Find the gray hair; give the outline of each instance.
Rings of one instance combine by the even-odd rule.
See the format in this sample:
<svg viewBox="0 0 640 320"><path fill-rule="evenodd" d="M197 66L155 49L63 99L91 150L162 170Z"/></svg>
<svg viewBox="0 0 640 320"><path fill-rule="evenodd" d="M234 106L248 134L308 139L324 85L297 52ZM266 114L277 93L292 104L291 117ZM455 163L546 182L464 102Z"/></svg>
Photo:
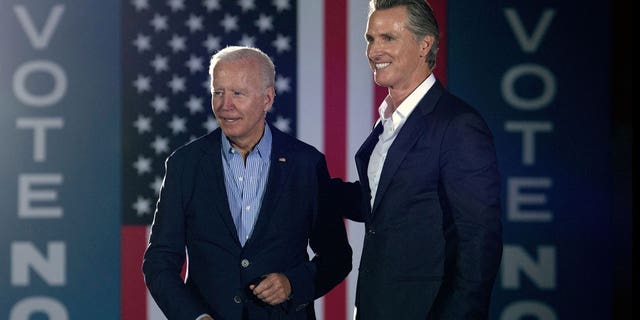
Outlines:
<svg viewBox="0 0 640 320"><path fill-rule="evenodd" d="M413 33L415 40L418 41L429 35L434 37L434 42L429 52L426 57L426 61L431 69L435 68L436 60L436 55L438 50L439 34L438 25L433 10L426 0L370 0L369 7L369 17L375 10L384 9L388 9L404 5L407 9L408 19L407 27L409 31Z"/></svg>
<svg viewBox="0 0 640 320"><path fill-rule="evenodd" d="M213 55L210 61L209 72L211 83L213 83L213 72L217 63L221 61L232 61L243 60L249 62L255 62L258 64L258 68L257 72L264 89L274 86L275 78L275 67L271 59L264 52L257 48L241 46L228 46Z"/></svg>

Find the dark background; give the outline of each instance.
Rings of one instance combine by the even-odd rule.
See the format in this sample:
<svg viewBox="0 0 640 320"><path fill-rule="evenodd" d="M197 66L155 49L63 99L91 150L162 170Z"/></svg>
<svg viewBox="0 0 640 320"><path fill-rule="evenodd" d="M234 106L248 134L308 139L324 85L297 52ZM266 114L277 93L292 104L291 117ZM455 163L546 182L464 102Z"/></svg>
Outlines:
<svg viewBox="0 0 640 320"><path fill-rule="evenodd" d="M632 281L633 230L632 163L633 152L632 97L632 48L633 34L631 21L632 1L612 1L612 19L611 37L612 49L612 69L611 82L612 104L611 112L612 130L611 135L613 174L613 200L612 221L614 250L613 254L614 258L613 277L614 284L612 319L630 319L632 312ZM593 47L598 47L596 42Z"/></svg>

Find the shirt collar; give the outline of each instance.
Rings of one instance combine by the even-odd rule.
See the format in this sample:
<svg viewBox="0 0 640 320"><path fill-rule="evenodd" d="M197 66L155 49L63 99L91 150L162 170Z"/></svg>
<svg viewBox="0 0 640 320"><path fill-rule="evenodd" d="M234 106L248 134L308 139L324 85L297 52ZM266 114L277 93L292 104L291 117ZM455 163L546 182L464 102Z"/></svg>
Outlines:
<svg viewBox="0 0 640 320"><path fill-rule="evenodd" d="M272 134L268 124L265 121L265 129L263 135L258 143L250 153L255 153L264 161L268 161L270 157L272 144ZM228 139L221 130L222 140L222 155L228 160L233 153L239 153L231 145Z"/></svg>
<svg viewBox="0 0 640 320"><path fill-rule="evenodd" d="M424 95L425 95L435 82L435 76L431 73L396 109L392 114L391 118L393 121L393 126L394 130L404 123L405 120L408 116L415 108ZM378 109L379 115L380 117L378 121L389 120L384 118L384 112L388 106L386 101L383 101Z"/></svg>

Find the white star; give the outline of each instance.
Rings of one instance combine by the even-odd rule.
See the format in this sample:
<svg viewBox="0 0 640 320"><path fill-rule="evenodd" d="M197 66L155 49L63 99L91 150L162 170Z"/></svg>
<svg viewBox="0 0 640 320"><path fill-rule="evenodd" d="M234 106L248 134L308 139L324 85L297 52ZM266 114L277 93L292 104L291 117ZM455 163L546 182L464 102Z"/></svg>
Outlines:
<svg viewBox="0 0 640 320"><path fill-rule="evenodd" d="M282 35L283 34L278 34L276 40L273 41L272 44L276 49L278 53L281 53L282 51L286 51L290 50L290 38Z"/></svg>
<svg viewBox="0 0 640 320"><path fill-rule="evenodd" d="M133 86L136 87L138 93L141 93L145 91L149 91L150 89L150 83L151 81L149 77L139 74L134 82L133 81Z"/></svg>
<svg viewBox="0 0 640 320"><path fill-rule="evenodd" d="M144 115L138 115L138 117L134 123L133 122L133 126L137 128L139 134L141 134L145 132L150 132L151 130L151 118L143 116Z"/></svg>
<svg viewBox="0 0 640 320"><path fill-rule="evenodd" d="M159 73L163 71L167 71L168 69L168 58L157 54L154 58L150 63L151 65L154 69L156 73Z"/></svg>
<svg viewBox="0 0 640 320"><path fill-rule="evenodd" d="M244 12L251 10L256 8L255 7L254 0L239 0L238 3L238 4L242 9L243 13Z"/></svg>
<svg viewBox="0 0 640 320"><path fill-rule="evenodd" d="M280 116L278 116L275 122L272 123L273 125L281 131L286 132L284 133L289 133L291 129L290 128L290 120Z"/></svg>
<svg viewBox="0 0 640 320"><path fill-rule="evenodd" d="M173 116L172 120L168 123L168 125L172 131L173 134L176 135L182 132L186 132L186 120L183 118L177 116Z"/></svg>
<svg viewBox="0 0 640 320"><path fill-rule="evenodd" d="M243 34L242 39L239 41L239 45L243 46L252 47L254 46L255 42L255 38L247 35L248 34Z"/></svg>
<svg viewBox="0 0 640 320"><path fill-rule="evenodd" d="M160 154L164 152L168 152L169 150L169 140L166 138L158 136L156 136L154 140L151 144L151 148L155 151L156 155Z"/></svg>
<svg viewBox="0 0 640 320"><path fill-rule="evenodd" d="M203 2L203 6L206 8L207 12L214 11L212 10L220 9L220 5L219 0L204 0Z"/></svg>
<svg viewBox="0 0 640 320"><path fill-rule="evenodd" d="M203 126L207 132L207 133L212 131L218 128L218 124L216 120L213 116L208 116L206 121L203 124Z"/></svg>
<svg viewBox="0 0 640 320"><path fill-rule="evenodd" d="M285 92L289 92L291 88L290 87L290 80L289 78L278 75L276 78L275 84L276 92L277 94L281 94Z"/></svg>
<svg viewBox="0 0 640 320"><path fill-rule="evenodd" d="M220 50L220 39L219 37L215 37L209 34L208 36L207 34L207 39L203 42L203 46L205 46L206 47L208 51L213 52L218 50L219 48Z"/></svg>
<svg viewBox="0 0 640 320"><path fill-rule="evenodd" d="M162 177L156 176L153 181L149 186L155 193L157 196L160 192L161 188L163 184L163 179L161 178Z"/></svg>
<svg viewBox="0 0 640 320"><path fill-rule="evenodd" d="M146 157L140 156L138 156L137 160L133 163L133 166L136 170L138 175L142 175L142 174L151 172L151 159Z"/></svg>
<svg viewBox="0 0 640 320"><path fill-rule="evenodd" d="M184 23L189 29L192 33L199 30L202 30L203 27L202 22L202 17L196 16L192 14L193 15L190 15L188 20Z"/></svg>
<svg viewBox="0 0 640 320"><path fill-rule="evenodd" d="M169 29L168 28L167 17L161 15L155 14L153 18L150 23L156 32Z"/></svg>
<svg viewBox="0 0 640 320"><path fill-rule="evenodd" d="M185 90L185 79L182 77L178 77L177 75L173 75L172 79L171 80L167 85L171 88L173 93L175 94L177 93Z"/></svg>
<svg viewBox="0 0 640 320"><path fill-rule="evenodd" d="M174 12L185 9L184 8L184 1L182 0L169 0L167 3L168 6L171 7L172 12Z"/></svg>
<svg viewBox="0 0 640 320"><path fill-rule="evenodd" d="M149 8L148 7L148 3L147 0L133 0L131 1L132 5L136 8L136 11L138 11Z"/></svg>
<svg viewBox="0 0 640 320"><path fill-rule="evenodd" d="M211 94L211 83L210 79L208 79L202 83L203 86L208 94Z"/></svg>
<svg viewBox="0 0 640 320"><path fill-rule="evenodd" d="M138 52L143 52L141 51L149 50L151 47L151 38L148 36L142 34L138 34L133 42L134 46L137 48Z"/></svg>
<svg viewBox="0 0 640 320"><path fill-rule="evenodd" d="M198 112L202 112L204 110L203 105L202 99L194 97L195 96L190 96L189 100L187 101L186 106L189 110L191 115Z"/></svg>
<svg viewBox="0 0 640 320"><path fill-rule="evenodd" d="M203 63L202 58L197 57L193 55L191 55L188 61L185 63L190 72L193 73L201 71L203 68Z"/></svg>
<svg viewBox="0 0 640 320"><path fill-rule="evenodd" d="M290 7L289 0L273 0L272 4L276 7L278 12L290 9Z"/></svg>
<svg viewBox="0 0 640 320"><path fill-rule="evenodd" d="M260 17L255 21L255 25L260 31L262 33L266 31L274 29L273 28L273 18L270 16L265 15L260 13Z"/></svg>
<svg viewBox="0 0 640 320"><path fill-rule="evenodd" d="M229 14L225 14L224 20L220 21L220 25L224 28L227 33L231 31L239 29L238 28L238 18Z"/></svg>
<svg viewBox="0 0 640 320"><path fill-rule="evenodd" d="M156 95L151 103L152 108L154 109L156 113L159 113L164 112L168 110L168 102L167 98L160 96Z"/></svg>
<svg viewBox="0 0 640 320"><path fill-rule="evenodd" d="M185 50L186 45L185 42L185 38L174 34L170 40L168 44L172 49L174 53L180 51Z"/></svg>
<svg viewBox="0 0 640 320"><path fill-rule="evenodd" d="M151 202L149 199L138 196L137 200L136 201L132 206L132 207L136 212L138 216L141 216L146 215L151 213Z"/></svg>

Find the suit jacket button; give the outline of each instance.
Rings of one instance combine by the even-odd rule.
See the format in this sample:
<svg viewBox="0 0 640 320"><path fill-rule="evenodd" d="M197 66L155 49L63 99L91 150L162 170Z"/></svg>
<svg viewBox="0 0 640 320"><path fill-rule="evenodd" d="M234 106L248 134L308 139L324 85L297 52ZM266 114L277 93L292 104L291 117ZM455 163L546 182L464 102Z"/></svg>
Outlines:
<svg viewBox="0 0 640 320"><path fill-rule="evenodd" d="M295 308L296 312L300 311L306 308L307 304L305 303L300 305L299 305Z"/></svg>
<svg viewBox="0 0 640 320"><path fill-rule="evenodd" d="M250 264L249 260L247 259L242 259L241 261L241 265L243 268L247 268Z"/></svg>
<svg viewBox="0 0 640 320"><path fill-rule="evenodd" d="M238 304L240 304L242 301L241 297L237 295L233 297L233 301Z"/></svg>

